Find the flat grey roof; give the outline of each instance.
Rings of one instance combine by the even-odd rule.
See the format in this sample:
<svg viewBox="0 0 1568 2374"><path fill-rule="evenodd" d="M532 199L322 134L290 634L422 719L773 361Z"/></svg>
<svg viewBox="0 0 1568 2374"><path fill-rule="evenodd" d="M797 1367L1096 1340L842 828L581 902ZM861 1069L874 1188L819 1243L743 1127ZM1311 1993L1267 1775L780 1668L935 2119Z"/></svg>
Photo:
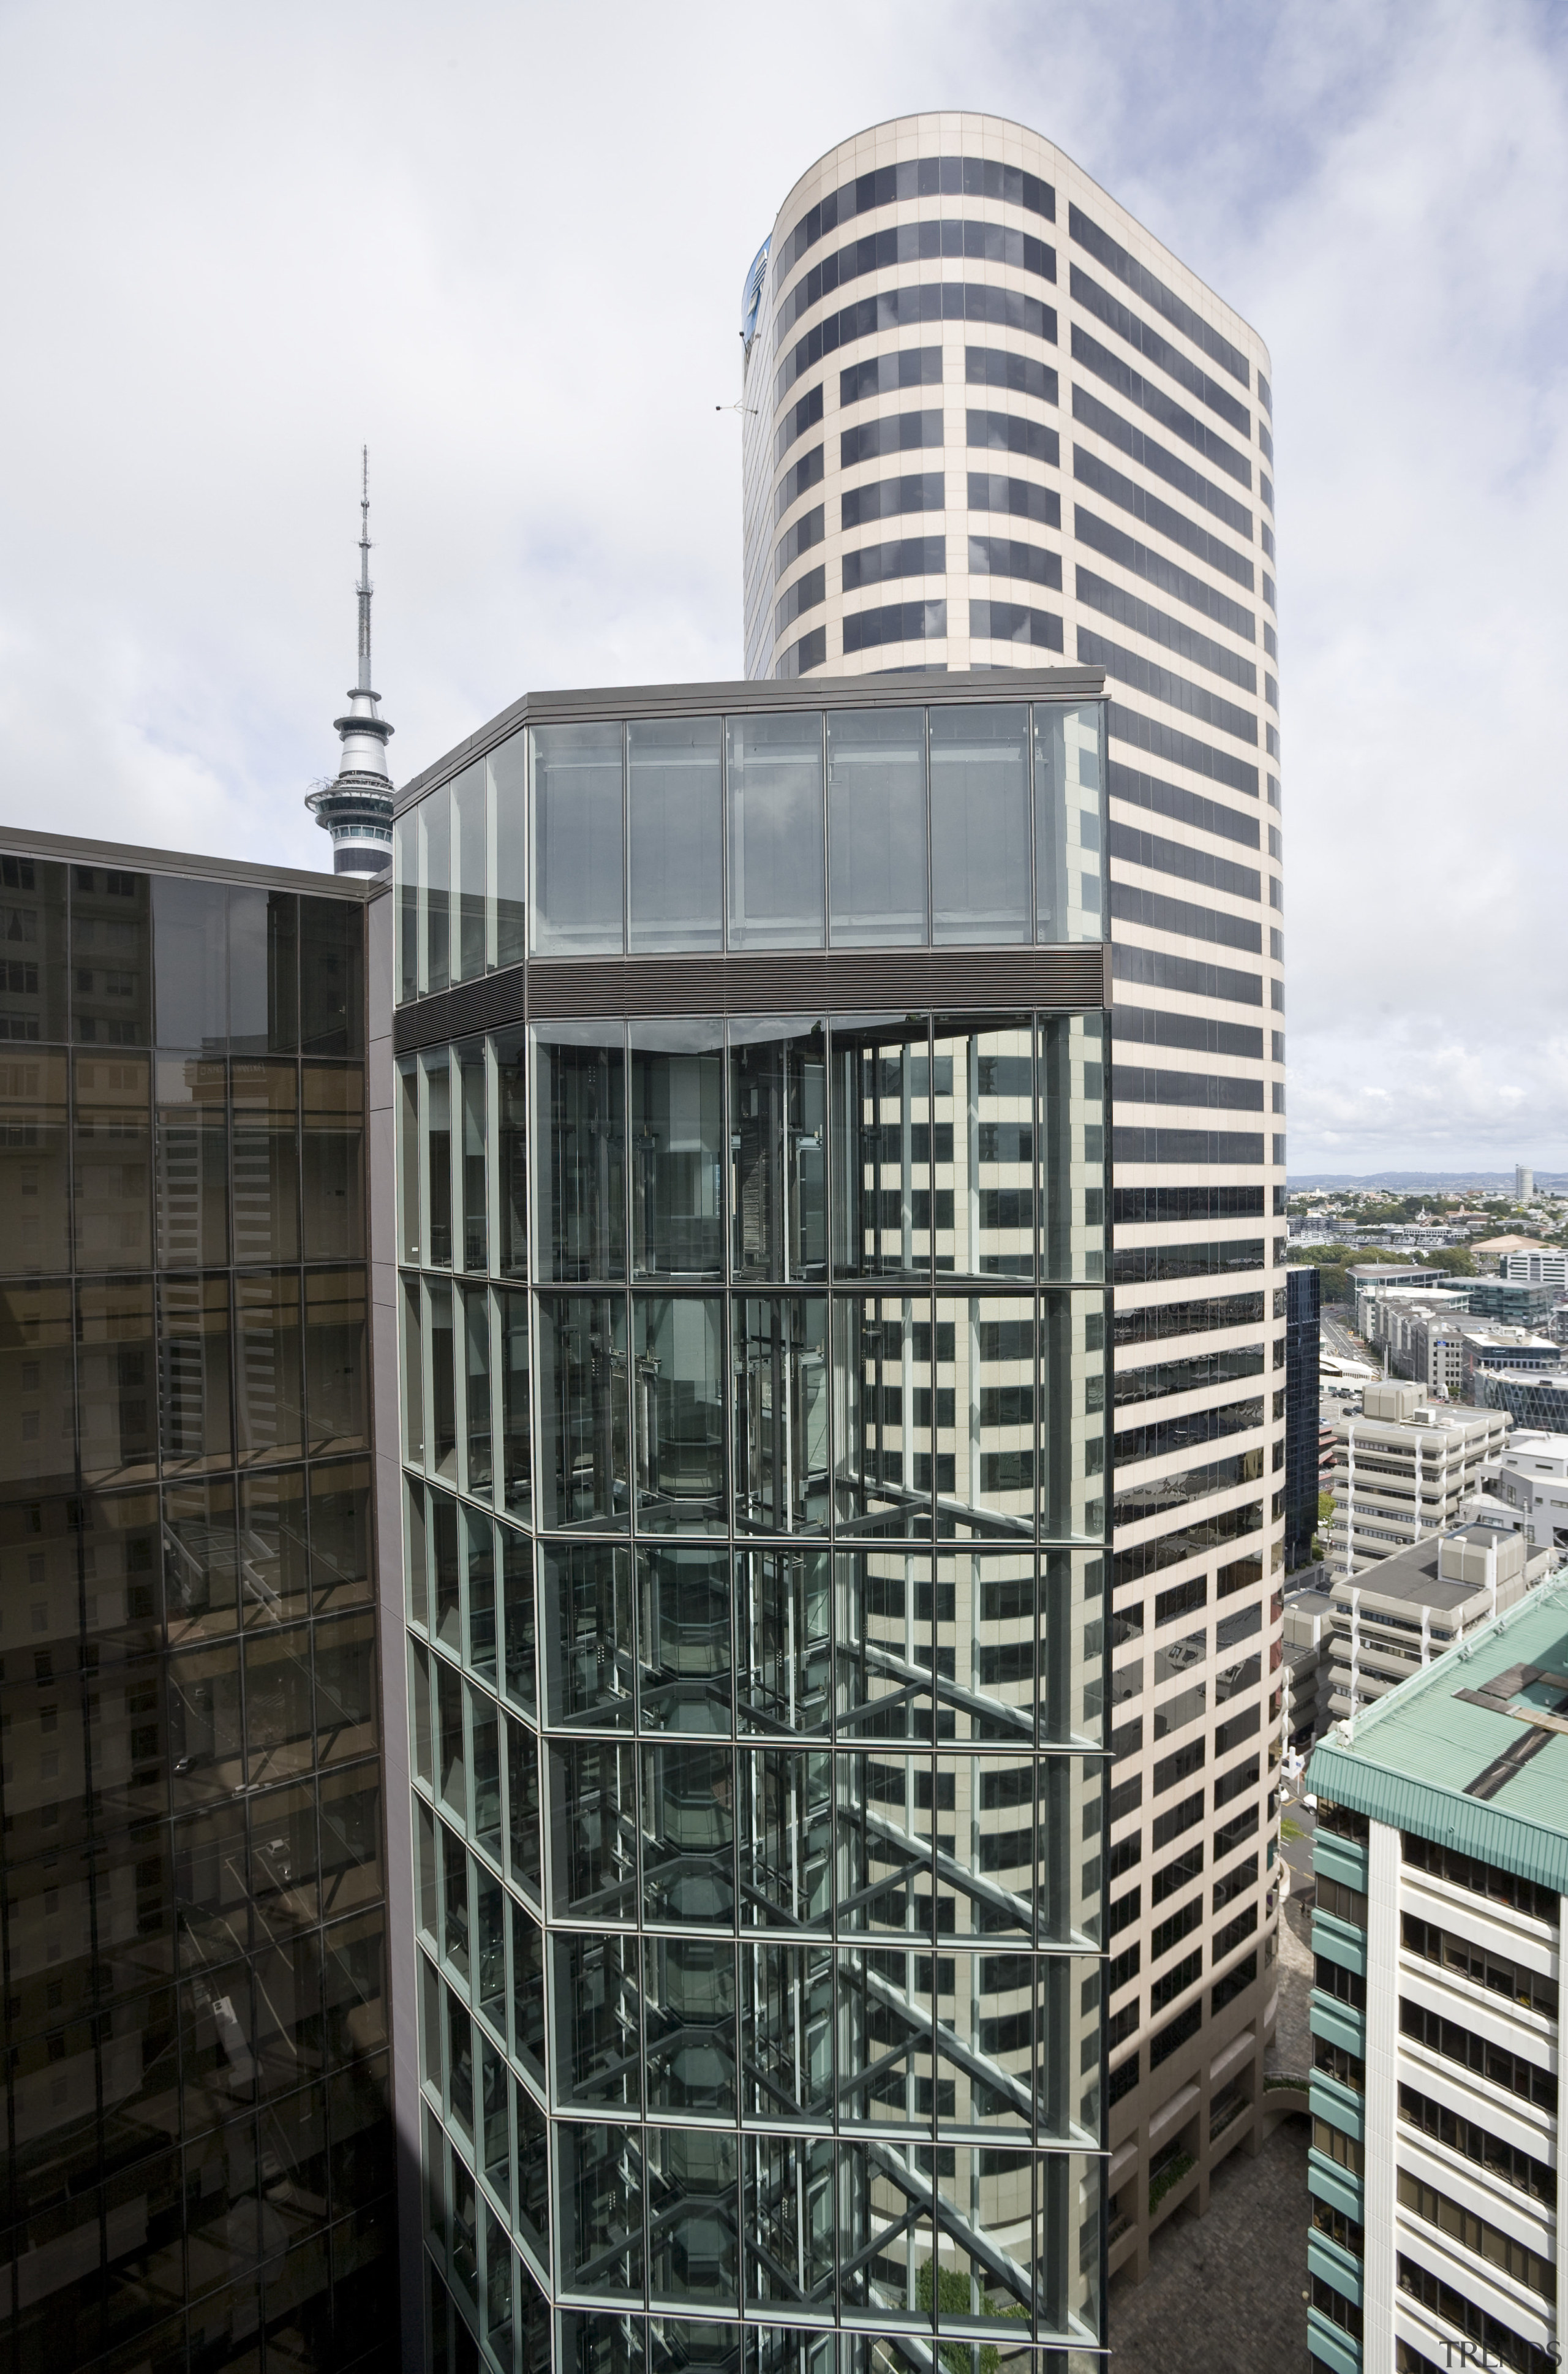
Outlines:
<svg viewBox="0 0 1568 2374"><path fill-rule="evenodd" d="M1335 1583L1336 1593L1352 1589L1399 1603L1429 1606L1440 1612L1452 1613L1480 1594L1486 1586L1454 1582L1438 1579L1438 1536L1432 1537ZM1345 1600L1337 1597L1336 1604L1342 1606Z"/></svg>
<svg viewBox="0 0 1568 2374"><path fill-rule="evenodd" d="M411 779L395 795L394 814L529 723L557 723L614 718L907 706L946 706L1042 699L1089 701L1104 698L1106 679L1102 668L1060 666L1052 668L956 672L950 676L815 676L781 681L766 679L604 688L526 693Z"/></svg>

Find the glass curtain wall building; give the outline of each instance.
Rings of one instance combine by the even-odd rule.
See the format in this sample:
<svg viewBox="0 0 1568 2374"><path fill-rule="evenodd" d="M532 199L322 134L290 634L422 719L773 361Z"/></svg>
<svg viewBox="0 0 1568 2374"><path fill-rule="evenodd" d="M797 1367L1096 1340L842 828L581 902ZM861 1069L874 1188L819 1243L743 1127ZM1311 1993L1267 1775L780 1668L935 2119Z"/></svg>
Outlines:
<svg viewBox="0 0 1568 2374"><path fill-rule="evenodd" d="M3 2364L10 2374L173 2374L233 2366L253 2374L384 2365L391 2168L364 1219L364 892L313 877L5 831L0 846L0 1707L6 2128Z"/></svg>
<svg viewBox="0 0 1568 2374"><path fill-rule="evenodd" d="M1284 1513L1284 1075L1281 779L1270 359L1256 332L1059 148L1018 123L961 112L891 120L843 142L809 168L787 197L744 284L744 632L748 675L802 685L842 676L954 676L1038 666L1053 656L1105 670L1107 681L1106 915L1115 970L1114 1054L1116 1710L1110 1910L1111 2268L1145 2269L1152 2222L1206 2192L1215 2153L1258 2145L1264 2052L1273 2016L1275 1797Z"/></svg>
<svg viewBox="0 0 1568 2374"><path fill-rule="evenodd" d="M1059 669L993 688L715 686L527 699L408 788L394 827L404 1573L382 1579L406 1628L415 1944L400 2055L418 2056L428 2343L438 2367L755 2369L989 2363L996 2350L1084 2370L1101 2348L1108 1354L1103 678Z"/></svg>
<svg viewBox="0 0 1568 2374"><path fill-rule="evenodd" d="M1307 1564L1318 1522L1319 1465L1319 1358L1320 1275L1316 1266L1292 1265L1286 1269L1287 1313L1286 1569Z"/></svg>

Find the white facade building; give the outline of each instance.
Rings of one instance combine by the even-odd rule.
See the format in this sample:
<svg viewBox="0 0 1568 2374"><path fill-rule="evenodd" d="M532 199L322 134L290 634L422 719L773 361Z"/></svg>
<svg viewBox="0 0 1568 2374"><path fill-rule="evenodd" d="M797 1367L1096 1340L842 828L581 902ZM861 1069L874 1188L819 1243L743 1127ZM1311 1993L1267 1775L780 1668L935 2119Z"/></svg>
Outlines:
<svg viewBox="0 0 1568 2374"><path fill-rule="evenodd" d="M1078 743L1033 751L1035 799L1058 771L1074 796L1057 894L1069 928L1093 848L1107 837L1115 996L1113 1192L1117 1429L1112 1632L1117 1645L1109 1809L1109 2266L1146 2266L1151 2221L1206 2194L1215 2157L1263 2133L1262 2066L1276 1996L1273 1863L1281 1698L1285 1252L1282 860L1270 358L1256 331L1057 147L1016 123L955 112L873 126L821 157L790 190L747 280L743 314L745 668L755 678L898 673L945 674L1035 666L1055 654L1106 669L1110 680L1108 782L1098 784ZM884 845L898 849L897 802L921 803L940 754L934 723L930 750L862 774ZM858 843L829 826L829 935L852 931ZM941 943L945 882L970 854L941 847L907 898ZM1016 805L1015 863L991 887L999 911L1012 911L1034 831L1026 798ZM992 797L1013 796L999 765Z"/></svg>
<svg viewBox="0 0 1568 2374"><path fill-rule="evenodd" d="M1502 1412L1427 1404L1422 1386L1401 1382L1366 1385L1360 1415L1340 1420L1336 1428L1335 1463L1325 1482L1336 1502L1329 1532L1329 1566L1335 1576L1350 1575L1415 1544L1422 1536L1457 1526L1482 1486L1482 1463L1499 1456L1507 1440L1507 1420Z"/></svg>
<svg viewBox="0 0 1568 2374"><path fill-rule="evenodd" d="M1550 1284L1568 1291L1568 1252L1541 1250L1510 1252L1504 1255L1500 1265L1500 1275L1506 1279L1534 1284Z"/></svg>

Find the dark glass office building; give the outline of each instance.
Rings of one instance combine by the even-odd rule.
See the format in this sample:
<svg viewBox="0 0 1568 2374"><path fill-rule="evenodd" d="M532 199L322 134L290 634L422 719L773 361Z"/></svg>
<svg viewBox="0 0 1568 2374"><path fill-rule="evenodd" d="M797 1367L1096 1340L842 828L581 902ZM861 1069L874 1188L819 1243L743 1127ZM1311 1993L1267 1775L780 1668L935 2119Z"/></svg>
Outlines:
<svg viewBox="0 0 1568 2374"><path fill-rule="evenodd" d="M412 1714L413 1931L393 1987L398 2063L418 2080L424 2310L436 2367L570 2370L988 2368L1007 2357L1081 2374L1102 2350L1108 1293L1103 679L1084 669L992 680L736 684L528 698L408 787L396 819L398 1272L403 1428L404 1569L395 1579Z"/></svg>
<svg viewBox="0 0 1568 2374"><path fill-rule="evenodd" d="M0 840L0 1696L6 2144L0 2365L10 2374L379 2368L392 2361L385 1917L371 1498L365 1209L366 896L358 885L6 831Z"/></svg>
<svg viewBox="0 0 1568 2374"><path fill-rule="evenodd" d="M1286 1566L1289 1570L1308 1563L1318 1514L1319 1357L1320 1275L1316 1266L1299 1265L1286 1270Z"/></svg>

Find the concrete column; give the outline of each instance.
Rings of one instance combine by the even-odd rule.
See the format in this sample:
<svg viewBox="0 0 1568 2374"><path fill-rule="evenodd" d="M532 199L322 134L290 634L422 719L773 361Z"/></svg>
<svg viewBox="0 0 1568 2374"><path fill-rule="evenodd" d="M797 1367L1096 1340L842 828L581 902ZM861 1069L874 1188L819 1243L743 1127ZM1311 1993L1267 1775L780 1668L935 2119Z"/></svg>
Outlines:
<svg viewBox="0 0 1568 2374"><path fill-rule="evenodd" d="M1363 2117L1363 2374L1394 2374L1397 2065L1398 2062L1400 1842L1398 1830L1375 1821L1371 1824L1368 1861L1365 2088Z"/></svg>

